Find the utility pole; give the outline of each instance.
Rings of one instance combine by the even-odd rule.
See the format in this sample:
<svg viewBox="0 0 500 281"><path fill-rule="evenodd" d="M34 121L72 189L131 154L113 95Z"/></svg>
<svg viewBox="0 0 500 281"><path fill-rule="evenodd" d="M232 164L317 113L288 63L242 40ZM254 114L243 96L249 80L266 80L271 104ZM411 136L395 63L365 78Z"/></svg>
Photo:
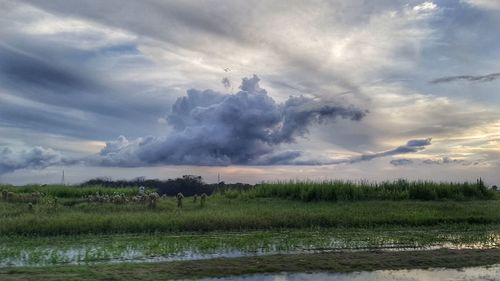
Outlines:
<svg viewBox="0 0 500 281"><path fill-rule="evenodd" d="M65 185L65 174L63 169L62 172L61 185Z"/></svg>

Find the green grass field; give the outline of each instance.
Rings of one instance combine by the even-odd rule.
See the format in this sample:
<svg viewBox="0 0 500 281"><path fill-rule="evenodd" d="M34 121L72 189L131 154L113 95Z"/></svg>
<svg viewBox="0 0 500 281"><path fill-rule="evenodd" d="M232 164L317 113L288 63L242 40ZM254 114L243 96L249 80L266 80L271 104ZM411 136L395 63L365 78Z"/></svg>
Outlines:
<svg viewBox="0 0 500 281"><path fill-rule="evenodd" d="M48 272L63 263L86 263L120 260L131 253L149 257L174 256L184 252L200 254L216 254L220 252L238 252L243 254L300 252L307 249L312 250L393 247L429 247L446 244L458 248L472 248L497 249L500 242L500 201L497 194L480 183L441 183L396 181L391 183L307 182L267 183L243 190L223 188L207 198L202 206L200 198L184 197L181 209L174 197L149 197L155 190L150 190L142 197L138 196L138 188L75 187L71 186L0 186L2 197L0 201L0 257L2 261L21 260L26 265L48 266ZM34 279L43 276L42 271L18 268L9 270L5 262L0 274L13 278L36 272ZM66 269L57 269L51 278L57 279L67 273ZM73 265L72 270L84 272L89 270ZM196 261L184 261L196 267ZM141 264L134 263L132 267L143 268ZM102 265L103 270L114 268Z"/></svg>
<svg viewBox="0 0 500 281"><path fill-rule="evenodd" d="M109 195L119 193L128 198L134 195L134 189L111 189L99 187L88 187L84 188L59 186L29 187L1 187L3 199L0 203L0 235L48 235L130 233L261 230L288 228L339 227L412 226L427 226L447 224L500 224L500 202L494 192L481 185L471 184L434 184L423 182L399 182L369 186L365 184L356 185L343 182L316 183L280 183L259 185L252 189L244 191L227 190L209 197L204 207L200 205L200 198L195 204L192 198L183 198L183 208L177 208L176 198L160 198L154 205L131 201L123 203L90 202L84 198L95 193ZM419 194L429 193L438 196L421 200L412 199L412 193Z"/></svg>
<svg viewBox="0 0 500 281"><path fill-rule="evenodd" d="M214 231L229 231L278 229L285 228L341 227L410 226L427 226L447 224L500 224L500 201L496 200L481 201L477 200L460 202L454 201L376 201L331 203L327 202L308 203L297 201L269 198L241 199L229 199L219 196L213 196L208 199L205 208L193 203L190 198L186 198L182 209L177 209L175 199L160 199L155 209L143 204L133 203L121 205L110 203L88 203L79 201L75 204L70 200L58 200L57 205L47 204L35 204L32 210L24 203L13 203L1 202L0 207L0 235L48 235L130 233Z"/></svg>

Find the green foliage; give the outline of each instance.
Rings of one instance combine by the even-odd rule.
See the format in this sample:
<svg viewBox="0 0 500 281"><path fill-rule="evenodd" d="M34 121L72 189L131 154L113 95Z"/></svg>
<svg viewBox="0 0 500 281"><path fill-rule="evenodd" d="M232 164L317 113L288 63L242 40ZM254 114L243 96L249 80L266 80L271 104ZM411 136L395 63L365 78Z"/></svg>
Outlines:
<svg viewBox="0 0 500 281"><path fill-rule="evenodd" d="M177 198L160 198L155 192L137 197L137 189L93 187L50 186L0 187L4 199L0 200L0 234L41 235L79 234L176 232L193 231L226 231L260 229L345 227L404 226L421 226L467 224L500 224L500 200L477 200L493 198L493 193L482 184L414 182L401 180L393 182L370 183L364 182L357 183L340 181L322 182L292 182L264 183L248 189L228 190L211 196L208 203L206 194L200 195L200 204L183 204L183 210L179 213ZM141 200L133 199L146 197L155 199L153 204L146 204ZM96 202L94 198L111 198Z"/></svg>
<svg viewBox="0 0 500 281"><path fill-rule="evenodd" d="M18 187L16 186L4 185L0 185L0 190L3 191L12 192L15 194L29 194L38 193L44 196L49 196L63 198L79 198L92 195L98 194L103 195L107 195L111 196L117 193L124 194L127 196L132 196L137 194L139 188L111 188L99 186L91 186L81 187L77 186L55 185L27 185Z"/></svg>
<svg viewBox="0 0 500 281"><path fill-rule="evenodd" d="M66 203L76 199L67 198L59 200L56 209L50 202L35 204L32 213L27 210L25 203L16 203L0 202L0 235L56 235L130 233L225 231L235 231L257 229L319 228L332 227L356 227L367 228L379 226L428 226L466 224L481 225L500 224L500 200L458 202L454 201L383 201L339 202L335 204L328 202L317 202L313 204L306 202L264 198L246 198L228 199L221 195L210 196L210 202L202 207L197 204L184 204L182 212L178 212L176 198L161 198L153 209L146 204L123 204L103 203L99 204L83 202L72 205Z"/></svg>
<svg viewBox="0 0 500 281"><path fill-rule="evenodd" d="M242 194L246 193L253 197L278 198L308 202L313 201L355 201L378 200L479 200L495 199L494 191L487 189L481 181L475 184L466 183L439 183L427 181L409 181L401 179L394 181L386 181L378 183L342 181L338 180L332 181L297 181L262 183L249 190L238 192ZM235 198L238 194L226 191L227 198Z"/></svg>

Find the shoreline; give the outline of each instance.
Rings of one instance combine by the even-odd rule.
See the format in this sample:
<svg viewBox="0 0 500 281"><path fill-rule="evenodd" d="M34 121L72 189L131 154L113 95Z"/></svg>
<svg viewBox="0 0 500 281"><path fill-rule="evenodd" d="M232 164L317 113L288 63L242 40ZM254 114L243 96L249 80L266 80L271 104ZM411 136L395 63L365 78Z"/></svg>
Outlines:
<svg viewBox="0 0 500 281"><path fill-rule="evenodd" d="M72 265L40 267L26 267L4 268L0 269L0 280L7 280L157 280L161 279L174 280L190 278L223 277L261 273L296 272L345 272L406 269L447 268L455 268L494 265L500 263L500 248L492 249L464 249L460 250L446 249L423 251L384 251L378 250L354 252L335 252L296 254L284 254L228 258L218 258L202 260L179 261L152 263L132 263L89 265L76 266Z"/></svg>

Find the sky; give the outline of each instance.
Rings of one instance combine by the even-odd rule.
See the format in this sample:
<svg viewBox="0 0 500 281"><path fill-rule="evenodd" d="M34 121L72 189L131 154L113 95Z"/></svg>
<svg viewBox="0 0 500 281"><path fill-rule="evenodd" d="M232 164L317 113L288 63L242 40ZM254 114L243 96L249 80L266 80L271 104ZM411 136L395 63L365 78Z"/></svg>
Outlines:
<svg viewBox="0 0 500 281"><path fill-rule="evenodd" d="M400 178L443 181L474 181L481 176L489 185L500 183L500 19L500 0L467 0L401 1L397 0L263 1L51 0L23 1L0 0L0 182L16 184L60 182L63 169L67 183L77 183L96 177L127 179L139 177L166 179L188 174L200 175L208 182L215 182L219 173L225 182L256 182L295 179L391 180Z"/></svg>

